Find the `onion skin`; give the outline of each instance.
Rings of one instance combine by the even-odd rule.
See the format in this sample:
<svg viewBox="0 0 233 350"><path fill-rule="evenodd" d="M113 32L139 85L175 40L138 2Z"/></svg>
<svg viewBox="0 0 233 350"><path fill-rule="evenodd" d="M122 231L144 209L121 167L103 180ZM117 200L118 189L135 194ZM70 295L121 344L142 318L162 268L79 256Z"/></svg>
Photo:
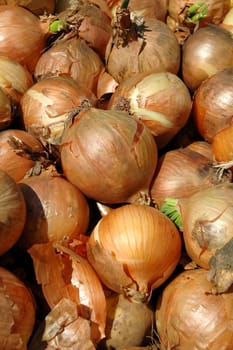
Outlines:
<svg viewBox="0 0 233 350"><path fill-rule="evenodd" d="M78 189L59 175L48 170L43 172L37 176L35 175L21 180L19 184L25 200L27 208L27 217L22 234L18 243L19 247L25 250L34 244L52 242L61 240L65 238L75 237L76 235L85 233L89 224L89 207L86 199Z"/></svg>
<svg viewBox="0 0 233 350"><path fill-rule="evenodd" d="M13 115L11 101L9 98L1 88L0 90L0 131L3 130L4 130L12 124L13 120Z"/></svg>
<svg viewBox="0 0 233 350"><path fill-rule="evenodd" d="M231 325L233 320L232 312L233 296L232 290L227 293L214 295L211 291L213 286L207 279L207 271L200 269L195 269L181 273L167 285L162 292L157 304L155 313L157 332L161 343L159 348L162 350L172 349L183 350L188 350L192 349L199 350L206 349L217 350L221 349L228 350L232 350L233 338L233 333Z"/></svg>
<svg viewBox="0 0 233 350"><path fill-rule="evenodd" d="M0 8L0 32L1 36L0 49L1 55L7 56L16 60L23 65L32 73L44 47L45 49L45 36L41 26L39 18L34 14L28 10L20 6L8 5L2 5Z"/></svg>
<svg viewBox="0 0 233 350"><path fill-rule="evenodd" d="M80 113L71 126L66 129L62 141L61 148L61 160L63 172L67 179L81 190L86 196L98 201L111 204L132 201L138 201L146 199L149 195L149 186L153 176L157 162L157 146L150 131L138 120L129 116L126 112L92 108Z"/></svg>
<svg viewBox="0 0 233 350"><path fill-rule="evenodd" d="M233 109L233 67L228 67L210 77L203 82L194 95L192 112L191 113L200 135L207 141L211 143L213 141L213 137L221 130L230 125L232 121ZM233 51L233 44L232 49Z"/></svg>
<svg viewBox="0 0 233 350"><path fill-rule="evenodd" d="M27 350L27 344L31 335L32 335L36 317L36 306L34 298L32 294L25 284L15 275L11 272L0 266L0 272L1 290L0 295L1 313L2 315L1 320L0 343L1 349L8 350L16 349Z"/></svg>
<svg viewBox="0 0 233 350"><path fill-rule="evenodd" d="M0 0L0 5L14 5L21 6L31 11L32 12L36 15L42 15L45 13L51 14L54 13L56 0Z"/></svg>
<svg viewBox="0 0 233 350"><path fill-rule="evenodd" d="M233 158L233 146L232 142L233 136L233 124L232 122L229 126L221 130L213 137L212 144L212 148L215 159L215 160L221 164L223 162L232 162ZM227 164L225 164L228 168Z"/></svg>
<svg viewBox="0 0 233 350"><path fill-rule="evenodd" d="M182 72L182 78L186 85L191 91L195 91L201 84L205 80L225 68L233 66L233 39L230 32L216 25L209 25L199 29L190 36L182 47L182 64L181 68Z"/></svg>
<svg viewBox="0 0 233 350"><path fill-rule="evenodd" d="M24 225L26 221L26 206L22 192L18 184L4 171L0 169L0 189L1 187L0 196L0 244L0 255L2 255L15 245L21 235L23 231Z"/></svg>
<svg viewBox="0 0 233 350"><path fill-rule="evenodd" d="M181 241L179 233L174 224L163 214L158 210L150 206L129 204L112 210L98 222L93 230L87 243L87 256L103 283L110 289L118 293L122 293L135 302L149 302L151 295L151 291L165 282L175 269L180 257L181 249Z"/></svg>

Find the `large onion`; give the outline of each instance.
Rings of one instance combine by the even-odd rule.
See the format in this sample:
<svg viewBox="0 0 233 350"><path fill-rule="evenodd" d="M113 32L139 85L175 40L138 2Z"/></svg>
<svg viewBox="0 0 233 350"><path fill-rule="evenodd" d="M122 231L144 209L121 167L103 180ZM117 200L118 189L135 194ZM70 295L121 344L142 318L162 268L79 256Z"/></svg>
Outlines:
<svg viewBox="0 0 233 350"><path fill-rule="evenodd" d="M61 148L61 160L64 173L68 180L76 186L87 196L100 202L113 203L144 201L149 199L149 188L157 163L157 147L152 135L142 122L130 116L125 112L92 108L80 113L71 126L66 129L62 141Z"/></svg>
<svg viewBox="0 0 233 350"><path fill-rule="evenodd" d="M5 55L16 60L20 63L28 68L30 72L33 72L36 64L40 56L42 51L45 47L45 36L41 26L39 18L34 14L28 10L20 6L8 5L2 5L0 8L0 36L1 34L0 49L1 55Z"/></svg>
<svg viewBox="0 0 233 350"><path fill-rule="evenodd" d="M35 175L24 179L20 181L19 185L25 199L27 210L27 217L22 234L18 243L23 249L27 249L34 244L39 243L53 242L85 233L89 224L89 206L83 194L74 186L55 172L48 171L42 172L39 176Z"/></svg>
<svg viewBox="0 0 233 350"><path fill-rule="evenodd" d="M205 80L196 91L193 101L192 116L194 121L201 136L208 142L212 142L213 138L218 132L231 124L233 113L233 65L220 71ZM232 58L233 56L233 44L232 46Z"/></svg>
<svg viewBox="0 0 233 350"><path fill-rule="evenodd" d="M40 80L28 89L23 96L20 102L22 113L22 118L24 126L28 132L44 141L54 145L59 145L65 128L69 124L76 113L81 109L87 107L95 106L97 102L97 99L92 91L80 84L70 77L57 76Z"/></svg>
<svg viewBox="0 0 233 350"><path fill-rule="evenodd" d="M156 328L161 345L158 347L162 350L172 349L181 350L189 350L193 349L198 350L208 349L215 350L231 350L233 342L233 331L232 327L233 319L232 307L233 303L233 292L231 289L228 293L218 294L216 295L212 294L212 284L207 279L207 271L200 269L184 271L168 284L162 292L156 307Z"/></svg>
<svg viewBox="0 0 233 350"><path fill-rule="evenodd" d="M204 80L227 67L231 67L233 64L233 38L230 32L216 25L210 25L199 29L188 38L182 48L182 77L186 85L194 92Z"/></svg>
<svg viewBox="0 0 233 350"><path fill-rule="evenodd" d="M25 284L16 275L4 268L0 266L0 279L1 283L0 294L1 321L0 334L0 345L1 349L8 350L18 349L23 350L27 350L27 344L32 334L36 318L36 306L34 298L32 294Z"/></svg>
<svg viewBox="0 0 233 350"><path fill-rule="evenodd" d="M23 195L21 190L18 184L4 171L0 169L0 256L6 252L13 247L18 240L22 233L26 219L26 207Z"/></svg>
<svg viewBox="0 0 233 350"><path fill-rule="evenodd" d="M87 244L87 252L88 258L103 282L107 287L118 293L122 293L135 302L147 302L151 297L152 290L156 288L166 281L175 269L180 257L181 249L181 241L179 233L174 224L163 214L158 209L148 206L128 204L112 210L98 222L91 234Z"/></svg>
<svg viewBox="0 0 233 350"><path fill-rule="evenodd" d="M146 125L155 137L158 147L161 148L167 145L170 140L183 128L187 121L191 111L192 103L190 94L187 88L181 79L175 74L167 72L163 72L161 73L139 73L130 78L126 79L120 83L115 91L112 95L108 104L108 108L119 110L125 110L137 117Z"/></svg>

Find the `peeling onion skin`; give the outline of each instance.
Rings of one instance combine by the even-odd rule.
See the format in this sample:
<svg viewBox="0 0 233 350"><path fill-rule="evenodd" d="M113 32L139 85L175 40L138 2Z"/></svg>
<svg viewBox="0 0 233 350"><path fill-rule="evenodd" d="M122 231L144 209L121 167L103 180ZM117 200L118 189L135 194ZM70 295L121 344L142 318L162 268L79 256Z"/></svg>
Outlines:
<svg viewBox="0 0 233 350"><path fill-rule="evenodd" d="M27 287L15 274L0 266L0 282L1 286L0 291L1 323L0 340L0 346L2 350L10 350L14 349L27 350L27 344L31 335L32 335L36 317L36 306L34 298L31 292Z"/></svg>
<svg viewBox="0 0 233 350"><path fill-rule="evenodd" d="M26 204L21 190L18 184L4 171L0 169L0 255L2 255L15 245L20 237L23 231L24 225L26 221Z"/></svg>
<svg viewBox="0 0 233 350"><path fill-rule="evenodd" d="M136 119L129 116L126 112L92 108L81 112L70 127L65 130L60 148L61 156L61 161L64 174L68 180L80 189L86 196L98 201L111 204L132 201L138 201L142 200L149 195L149 186L153 176L157 163L157 146L151 133L141 122Z"/></svg>
<svg viewBox="0 0 233 350"><path fill-rule="evenodd" d="M140 205L128 204L112 210L98 222L93 230L87 243L87 255L89 260L104 284L110 289L118 293L122 293L134 302L149 302L151 295L151 291L157 288L165 282L175 269L180 258L181 250L181 240L180 235L175 225L163 214L158 210L152 207L145 205Z"/></svg>
<svg viewBox="0 0 233 350"><path fill-rule="evenodd" d="M159 348L162 350L174 349L179 350L188 350L192 349L199 350L207 349L216 350L232 350L233 338L233 331L232 327L233 319L233 290L231 289L228 293L216 294L211 294L212 285L207 279L207 271L200 269L185 271L180 274L167 285L161 293L159 300L158 300L155 313L157 332L161 343Z"/></svg>

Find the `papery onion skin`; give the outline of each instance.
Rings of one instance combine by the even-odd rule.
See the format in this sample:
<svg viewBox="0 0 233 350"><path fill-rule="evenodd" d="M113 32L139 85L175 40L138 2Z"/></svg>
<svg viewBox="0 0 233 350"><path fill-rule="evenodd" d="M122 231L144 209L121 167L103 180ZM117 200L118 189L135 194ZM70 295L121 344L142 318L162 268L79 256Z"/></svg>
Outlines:
<svg viewBox="0 0 233 350"><path fill-rule="evenodd" d="M30 171L36 164L36 160L40 153L42 156L45 151L43 146L39 140L32 135L27 132L23 130L17 129L8 129L0 132L0 168L6 172L17 182L23 179Z"/></svg>
<svg viewBox="0 0 233 350"><path fill-rule="evenodd" d="M120 83L111 97L108 106L111 109L125 110L137 117L146 125L155 137L156 142L159 148L165 147L169 142L184 126L189 118L192 106L191 97L189 91L181 79L175 74L168 72L163 72L159 73L139 73L130 78L126 79Z"/></svg>
<svg viewBox="0 0 233 350"><path fill-rule="evenodd" d="M185 248L188 254L193 261L202 268L209 269L209 259L215 254L216 250L222 248L232 237L233 211L232 207L233 193L233 184L231 183L220 184L207 189L204 189L194 194L186 199L181 199L178 203L183 223L182 229L183 233Z"/></svg>
<svg viewBox="0 0 233 350"><path fill-rule="evenodd" d="M0 244L0 255L2 255L15 245L22 233L26 219L26 206L24 198L21 190L17 183L4 171L0 169Z"/></svg>
<svg viewBox="0 0 233 350"><path fill-rule="evenodd" d="M36 319L36 307L35 300L31 292L23 282L15 275L10 271L0 266L0 276L1 286L0 293L1 315L1 320L0 343L1 349L8 350L16 349L27 350L27 344L33 331Z"/></svg>
<svg viewBox="0 0 233 350"><path fill-rule="evenodd" d="M157 162L157 146L151 133L140 121L131 117L125 112L92 108L91 109L81 112L70 127L65 130L60 149L61 151L61 161L64 174L70 182L76 186L87 196L100 202L111 203L118 203L130 201L139 201L149 195L149 186L153 176Z"/></svg>
<svg viewBox="0 0 233 350"><path fill-rule="evenodd" d="M28 10L20 6L8 5L2 5L0 8L0 32L1 36L0 49L1 55L5 55L16 60L23 65L32 73L39 58L46 44L45 40L45 36L41 26L39 18L34 14Z"/></svg>
<svg viewBox="0 0 233 350"><path fill-rule="evenodd" d="M195 270L185 271L181 273L168 284L162 292L157 304L155 313L157 333L161 343L159 348L162 350L172 349L183 350L188 350L192 349L199 350L206 349L217 350L221 349L226 350L231 350L233 342L233 333L232 326L233 318L232 314L233 294L232 290L227 293L212 295L212 284L207 279L207 271L200 269Z"/></svg>
<svg viewBox="0 0 233 350"><path fill-rule="evenodd" d="M9 98L1 88L0 89L0 131L3 130L4 130L12 124L13 120L13 113L12 108L11 101Z"/></svg>
<svg viewBox="0 0 233 350"><path fill-rule="evenodd" d="M205 80L225 68L233 66L233 38L228 31L216 25L209 25L199 29L189 37L182 47L182 64L181 68L182 72L182 78L186 85L191 91L195 91L201 84Z"/></svg>
<svg viewBox="0 0 233 350"><path fill-rule="evenodd" d="M35 175L21 180L19 184L25 200L27 208L27 217L22 234L18 243L21 248L25 250L34 244L52 242L86 233L87 228L89 224L89 206L85 197L79 190L65 179L55 173L51 173L44 171L39 175Z"/></svg>
<svg viewBox="0 0 233 350"><path fill-rule="evenodd" d="M127 296L130 300L137 302L149 302L151 295L151 291L165 282L174 271L178 263L181 252L181 240L179 232L173 223L163 214L158 210L152 207L143 205L128 204L112 210L98 222L93 230L87 243L87 255L89 260L104 284L110 289L118 293L122 293Z"/></svg>
<svg viewBox="0 0 233 350"><path fill-rule="evenodd" d="M38 81L27 90L21 99L20 104L22 112L22 121L26 130L38 138L53 145L59 145L64 131L66 127L71 121L76 112L85 107L95 106L97 103L97 99L93 92L78 83L70 77L64 77L59 76L55 77L52 77Z"/></svg>
<svg viewBox="0 0 233 350"><path fill-rule="evenodd" d="M192 117L197 127L199 134L207 141L211 143L214 137L218 132L231 124L233 113L233 67L228 67L218 72L204 81L196 91L194 95L192 113L191 111ZM233 51L233 44L232 49Z"/></svg>

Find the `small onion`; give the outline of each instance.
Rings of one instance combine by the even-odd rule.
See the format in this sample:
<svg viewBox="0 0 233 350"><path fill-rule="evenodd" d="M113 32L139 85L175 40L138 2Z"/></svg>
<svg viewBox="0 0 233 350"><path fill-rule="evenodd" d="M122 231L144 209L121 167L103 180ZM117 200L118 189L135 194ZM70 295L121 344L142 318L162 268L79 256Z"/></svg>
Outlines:
<svg viewBox="0 0 233 350"><path fill-rule="evenodd" d="M224 69L218 72L204 81L196 91L194 95L192 111L191 113L200 135L207 141L211 143L214 137L218 132L231 124L233 113L233 66Z"/></svg>
<svg viewBox="0 0 233 350"><path fill-rule="evenodd" d="M179 261L181 250L181 239L178 230L171 220L155 208L149 206L128 204L112 210L97 223L93 230L87 243L87 255L89 260L104 284L110 289L118 293L121 293L134 302L148 302L151 297L151 292L165 282L175 269Z"/></svg>
<svg viewBox="0 0 233 350"><path fill-rule="evenodd" d="M43 171L40 175L36 175L20 180L19 185L24 197L27 209L27 216L23 231L17 245L24 249L27 249L34 244L58 241L67 238L76 236L76 235L85 233L89 224L89 207L86 199L80 191L65 179L57 174L56 171L47 170Z"/></svg>
<svg viewBox="0 0 233 350"><path fill-rule="evenodd" d="M0 266L0 279L1 283L0 294L1 319L0 340L0 345L1 349L8 350L16 349L27 350L27 344L32 334L36 319L36 306L34 298L31 292L25 284L14 274L8 270Z"/></svg>
<svg viewBox="0 0 233 350"><path fill-rule="evenodd" d="M130 78L126 79L120 83L111 97L108 106L109 109L124 110L137 117L146 125L155 137L158 147L161 148L167 145L172 138L183 128L187 121L191 112L192 104L191 97L189 91L181 79L175 74L167 72L162 72L160 73L139 73Z"/></svg>
<svg viewBox="0 0 233 350"><path fill-rule="evenodd" d="M37 61L40 56L42 51L45 47L45 36L38 17L30 11L20 6L8 5L2 5L0 8L0 33L1 37L0 46L0 53L16 60L24 66L31 72L33 72Z"/></svg>
<svg viewBox="0 0 233 350"><path fill-rule="evenodd" d="M91 109L81 112L70 127L65 130L60 149L61 151L61 160L63 172L67 179L81 190L86 196L101 202L109 203L134 202L147 201L149 198L149 188L157 163L157 146L152 135L148 129L138 120L129 116L127 112L91 108Z"/></svg>
<svg viewBox="0 0 233 350"><path fill-rule="evenodd" d="M233 64L233 38L228 31L216 25L209 25L195 31L186 41L182 48L182 77L187 87L194 91L198 88L203 81L227 67L231 67Z"/></svg>
<svg viewBox="0 0 233 350"><path fill-rule="evenodd" d="M15 245L22 233L26 219L26 207L23 195L21 190L18 184L4 171L0 169L0 255L2 255Z"/></svg>
<svg viewBox="0 0 233 350"><path fill-rule="evenodd" d="M91 90L76 82L70 77L63 77L59 76L40 80L28 89L23 96L20 102L22 113L22 119L25 129L30 133L50 144L59 145L64 131L67 126L79 109L96 105L97 99Z"/></svg>
<svg viewBox="0 0 233 350"><path fill-rule="evenodd" d="M159 349L164 350L170 349L185 350L192 350L190 349L201 350L206 349L217 350L221 349L228 350L232 350L233 338L233 332L232 328L233 316L232 310L233 300L233 292L231 289L228 293L218 294L212 294L212 284L207 279L207 271L200 269L185 271L180 274L167 285L162 292L157 303L155 315L156 319L156 329L161 343Z"/></svg>
<svg viewBox="0 0 233 350"><path fill-rule="evenodd" d="M0 132L0 168L6 172L17 182L21 180L37 165L36 161L42 161L43 156L45 156L45 151L40 141L26 131L18 129L8 129Z"/></svg>
<svg viewBox="0 0 233 350"><path fill-rule="evenodd" d="M152 72L162 72L167 71L175 74L178 72L180 65L180 47L177 38L170 28L163 22L155 18L146 18L138 21L137 17L133 19L130 19L130 13L128 9L120 9L118 14L116 14L115 24L113 25L113 34L106 49L105 59L106 61L106 69L114 78L119 83L137 73Z"/></svg>
<svg viewBox="0 0 233 350"><path fill-rule="evenodd" d="M5 129L11 125L13 121L13 114L11 101L9 98L1 88L0 89L0 130L4 130Z"/></svg>
<svg viewBox="0 0 233 350"><path fill-rule="evenodd" d="M69 76L82 85L89 89L95 94L96 93L98 78L104 67L104 65L99 55L91 48L88 45L85 41L80 38L73 38L59 41L42 53L36 65L34 75L36 80L40 80L52 76Z"/></svg>

